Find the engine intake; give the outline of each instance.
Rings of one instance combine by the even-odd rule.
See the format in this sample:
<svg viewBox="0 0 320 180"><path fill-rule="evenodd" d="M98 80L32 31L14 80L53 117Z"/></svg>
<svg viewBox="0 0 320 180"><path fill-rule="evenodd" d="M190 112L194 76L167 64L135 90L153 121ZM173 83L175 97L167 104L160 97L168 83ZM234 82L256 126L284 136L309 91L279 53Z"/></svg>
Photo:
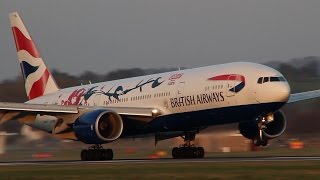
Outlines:
<svg viewBox="0 0 320 180"><path fill-rule="evenodd" d="M85 143L90 144L101 144L111 142L119 138L122 132L123 128L123 123L122 119L116 112L105 109L98 109L83 114L76 120L73 126L74 133L79 140Z"/></svg>
<svg viewBox="0 0 320 180"><path fill-rule="evenodd" d="M281 111L277 111L277 112L273 114L273 116L274 120L266 124L266 128L263 130L263 134L266 138L271 139L275 138L279 136L283 133L286 128L286 118L283 112Z"/></svg>
<svg viewBox="0 0 320 180"><path fill-rule="evenodd" d="M272 139L277 137L281 135L284 131L286 127L286 119L284 114L282 111L276 111L271 118L269 114L269 116L264 118L268 120L265 123L266 128L263 128L262 133L263 133L263 137L267 139ZM241 134L245 137L249 139L253 139L259 135L258 121L250 121L248 122L241 122L238 127Z"/></svg>

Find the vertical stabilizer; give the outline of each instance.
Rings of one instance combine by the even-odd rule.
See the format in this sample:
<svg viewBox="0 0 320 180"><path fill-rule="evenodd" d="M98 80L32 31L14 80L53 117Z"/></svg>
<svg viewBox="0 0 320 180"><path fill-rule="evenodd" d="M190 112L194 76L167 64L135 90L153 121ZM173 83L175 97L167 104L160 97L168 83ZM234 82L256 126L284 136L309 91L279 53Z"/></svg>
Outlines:
<svg viewBox="0 0 320 180"><path fill-rule="evenodd" d="M18 56L23 76L25 80L25 87L27 95L29 99L33 99L43 95L51 93L56 91L59 89L54 79L44 63L37 49L21 19L17 12L12 12L14 13L9 14L13 35L15 42Z"/></svg>

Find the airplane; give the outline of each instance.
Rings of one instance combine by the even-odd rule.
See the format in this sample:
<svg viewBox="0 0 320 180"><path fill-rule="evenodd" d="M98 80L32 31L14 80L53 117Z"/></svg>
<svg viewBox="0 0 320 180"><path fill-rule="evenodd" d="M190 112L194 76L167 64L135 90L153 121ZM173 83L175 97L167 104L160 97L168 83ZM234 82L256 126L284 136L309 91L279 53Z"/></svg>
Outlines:
<svg viewBox="0 0 320 180"><path fill-rule="evenodd" d="M9 15L18 57L25 82L25 89L29 100L24 103L0 102L0 124L13 120L18 120L22 123L49 133L55 137L82 142L89 145L88 149L81 150L80 157L83 161L113 160L113 149L105 149L101 144L107 144L122 138L137 138L149 136L155 136L155 143L163 140L182 136L183 144L172 149L172 158L203 158L205 154L204 147L196 147L193 143L197 134L211 126L232 123L238 123L240 133L245 137L252 140L256 146L266 146L269 140L276 138L284 132L287 122L284 114L280 109L287 104L320 97L320 90L291 94L289 84L283 75L275 69L260 64L248 62L237 62L175 71L98 83L83 85L64 89L60 89L42 58L23 22L16 11Z"/></svg>

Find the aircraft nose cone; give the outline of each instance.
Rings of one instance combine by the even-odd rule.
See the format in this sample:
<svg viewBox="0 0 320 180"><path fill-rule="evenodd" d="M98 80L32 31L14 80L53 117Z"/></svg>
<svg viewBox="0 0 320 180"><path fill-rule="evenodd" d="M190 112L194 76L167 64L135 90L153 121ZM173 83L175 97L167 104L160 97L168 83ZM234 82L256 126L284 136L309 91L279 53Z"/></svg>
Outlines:
<svg viewBox="0 0 320 180"><path fill-rule="evenodd" d="M281 85L277 87L278 89L277 88L278 99L279 97L278 101L281 102L287 102L290 96L291 91L290 88L289 84L287 83L282 83Z"/></svg>
<svg viewBox="0 0 320 180"><path fill-rule="evenodd" d="M271 83L267 84L262 88L260 88L257 94L258 95L257 98L258 101L264 103L274 102L285 103L287 102L290 96L290 87L288 83L286 82L278 82L276 83Z"/></svg>

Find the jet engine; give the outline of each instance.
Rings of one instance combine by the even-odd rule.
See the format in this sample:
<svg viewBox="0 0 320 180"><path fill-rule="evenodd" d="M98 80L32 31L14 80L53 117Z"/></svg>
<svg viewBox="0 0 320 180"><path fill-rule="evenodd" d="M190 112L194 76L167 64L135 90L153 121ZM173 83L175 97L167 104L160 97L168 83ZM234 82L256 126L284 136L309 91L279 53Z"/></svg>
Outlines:
<svg viewBox="0 0 320 180"><path fill-rule="evenodd" d="M121 117L115 112L105 109L98 109L83 114L76 120L73 126L73 130L77 139L87 144L101 144L111 142L119 138L122 132L123 128L123 122Z"/></svg>
<svg viewBox="0 0 320 180"><path fill-rule="evenodd" d="M259 120L244 122L239 123L239 130L241 134L245 137L249 139L253 139L259 136L260 136L259 129L263 130L262 131L262 138L268 139L272 139L277 137L281 135L284 131L286 127L286 119L284 113L281 111L276 111L278 112L268 114L268 115L258 118Z"/></svg>

